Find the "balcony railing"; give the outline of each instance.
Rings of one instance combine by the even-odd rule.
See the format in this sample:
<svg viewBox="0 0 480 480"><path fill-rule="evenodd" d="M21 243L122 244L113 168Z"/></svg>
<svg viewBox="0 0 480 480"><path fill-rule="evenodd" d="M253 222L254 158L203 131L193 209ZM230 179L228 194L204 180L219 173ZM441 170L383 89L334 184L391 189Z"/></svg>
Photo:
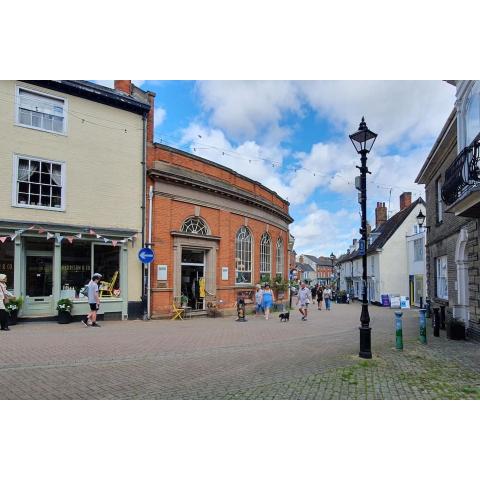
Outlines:
<svg viewBox="0 0 480 480"><path fill-rule="evenodd" d="M445 173L445 181L441 191L443 201L448 205L453 203L467 192L473 187L477 185L480 180L480 170L479 166L480 156L480 133L472 143L461 151Z"/></svg>

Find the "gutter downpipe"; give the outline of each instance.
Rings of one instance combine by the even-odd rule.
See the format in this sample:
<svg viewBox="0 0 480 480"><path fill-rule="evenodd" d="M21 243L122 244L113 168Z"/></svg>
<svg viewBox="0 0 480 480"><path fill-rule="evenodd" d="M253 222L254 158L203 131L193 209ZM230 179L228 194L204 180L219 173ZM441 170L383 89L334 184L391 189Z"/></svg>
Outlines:
<svg viewBox="0 0 480 480"><path fill-rule="evenodd" d="M146 247L145 246L145 236L146 214L146 147L146 139L147 117L147 113L143 113L143 159L142 163L143 167L142 192L142 248ZM142 262L141 275L142 308L143 312L143 320L148 319L148 311L146 311L145 298L145 267Z"/></svg>
<svg viewBox="0 0 480 480"><path fill-rule="evenodd" d="M151 316L151 263L147 263L147 319L150 320ZM148 240L148 245L150 249L152 245L152 209L153 191L153 187L151 184L149 187L149 217Z"/></svg>

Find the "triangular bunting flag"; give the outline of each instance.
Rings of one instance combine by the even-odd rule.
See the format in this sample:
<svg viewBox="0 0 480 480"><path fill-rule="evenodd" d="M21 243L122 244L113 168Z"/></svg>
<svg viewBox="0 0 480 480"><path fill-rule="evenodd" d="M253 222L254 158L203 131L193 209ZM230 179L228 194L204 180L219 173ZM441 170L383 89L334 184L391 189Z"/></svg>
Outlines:
<svg viewBox="0 0 480 480"><path fill-rule="evenodd" d="M57 239L58 243L61 243L62 241L65 237L61 235L57 235Z"/></svg>
<svg viewBox="0 0 480 480"><path fill-rule="evenodd" d="M104 237L103 239L105 243L108 243L110 240L108 238Z"/></svg>
<svg viewBox="0 0 480 480"><path fill-rule="evenodd" d="M96 238L98 239L102 238L102 236L98 234L96 234Z"/></svg>
<svg viewBox="0 0 480 480"><path fill-rule="evenodd" d="M3 243L5 242L8 237L6 236L2 237L0 237L0 242Z"/></svg>
<svg viewBox="0 0 480 480"><path fill-rule="evenodd" d="M26 230L32 230L36 228L36 227L37 226L33 225L31 226Z"/></svg>
<svg viewBox="0 0 480 480"><path fill-rule="evenodd" d="M47 240L48 240L54 237L55 235L49 232L48 231L46 236Z"/></svg>
<svg viewBox="0 0 480 480"><path fill-rule="evenodd" d="M90 229L89 232L90 235L96 235L96 232L92 229Z"/></svg>
<svg viewBox="0 0 480 480"><path fill-rule="evenodd" d="M16 238L17 234L18 233L15 234L10 236L10 237L12 241Z"/></svg>
<svg viewBox="0 0 480 480"><path fill-rule="evenodd" d="M47 231L43 228L39 228L38 231L39 234L45 233Z"/></svg>
<svg viewBox="0 0 480 480"><path fill-rule="evenodd" d="M66 237L70 244L74 243L73 242L74 237L72 236L68 236Z"/></svg>
<svg viewBox="0 0 480 480"><path fill-rule="evenodd" d="M118 241L116 240L112 240L112 244L115 248L117 245Z"/></svg>
<svg viewBox="0 0 480 480"><path fill-rule="evenodd" d="M82 234L80 233L74 236L77 238L80 239L82 238Z"/></svg>
<svg viewBox="0 0 480 480"><path fill-rule="evenodd" d="M17 235L21 235L25 230L26 229L22 229L17 231Z"/></svg>

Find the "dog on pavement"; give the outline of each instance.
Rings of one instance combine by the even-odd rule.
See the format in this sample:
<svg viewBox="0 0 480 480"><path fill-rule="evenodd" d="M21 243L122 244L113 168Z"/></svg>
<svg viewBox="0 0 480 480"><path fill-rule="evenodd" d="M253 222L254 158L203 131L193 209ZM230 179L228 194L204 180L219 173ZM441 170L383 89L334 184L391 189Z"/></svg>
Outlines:
<svg viewBox="0 0 480 480"><path fill-rule="evenodd" d="M289 320L289 318L290 312L282 312L284 313L280 313L279 316L281 322L288 322Z"/></svg>

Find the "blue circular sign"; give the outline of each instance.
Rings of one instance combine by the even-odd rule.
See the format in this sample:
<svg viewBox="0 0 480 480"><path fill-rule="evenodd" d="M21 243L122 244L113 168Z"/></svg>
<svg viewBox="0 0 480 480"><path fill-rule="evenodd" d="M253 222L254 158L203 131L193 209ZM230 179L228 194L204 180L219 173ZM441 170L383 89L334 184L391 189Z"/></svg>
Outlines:
<svg viewBox="0 0 480 480"><path fill-rule="evenodd" d="M154 259L154 252L152 249L148 248L142 248L138 253L138 257L141 262L145 264L151 263Z"/></svg>

